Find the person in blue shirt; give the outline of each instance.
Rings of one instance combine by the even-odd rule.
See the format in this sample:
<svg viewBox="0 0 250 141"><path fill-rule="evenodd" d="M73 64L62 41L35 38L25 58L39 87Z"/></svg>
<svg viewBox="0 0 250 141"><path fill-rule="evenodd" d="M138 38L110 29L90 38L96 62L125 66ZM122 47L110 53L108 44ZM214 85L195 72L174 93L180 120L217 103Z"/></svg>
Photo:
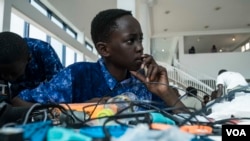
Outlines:
<svg viewBox="0 0 250 141"><path fill-rule="evenodd" d="M134 93L137 97L137 100L141 100L152 101L152 95L159 97L168 106L184 107L183 103L179 101L176 105L174 105L179 99L169 86L167 71L164 67L158 65L151 55L143 53L143 45L142 47L143 34L139 22L132 16L131 11L128 11L120 9L108 9L97 14L92 21L91 26L91 36L97 50L101 57L97 62L81 62L75 63L67 67L56 75L56 76L47 83L43 83L38 87L32 90L24 90L17 96L21 99L28 102L45 104L52 103L77 103L88 102L96 98L113 97L128 92Z"/></svg>
<svg viewBox="0 0 250 141"><path fill-rule="evenodd" d="M23 38L17 34L9 31L5 31L0 33L0 81L9 86L9 90L5 90L8 94L10 101L23 90L28 89L33 89L42 83L50 80L53 76L64 68L58 56L50 44L40 40L31 38Z"/></svg>

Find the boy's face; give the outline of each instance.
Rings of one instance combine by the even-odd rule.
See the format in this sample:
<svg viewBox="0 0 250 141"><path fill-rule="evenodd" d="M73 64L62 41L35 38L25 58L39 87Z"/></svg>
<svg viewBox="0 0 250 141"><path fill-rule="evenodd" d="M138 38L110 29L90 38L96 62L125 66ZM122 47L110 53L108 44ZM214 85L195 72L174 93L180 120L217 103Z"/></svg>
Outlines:
<svg viewBox="0 0 250 141"><path fill-rule="evenodd" d="M209 100L209 97L205 97L204 100L206 102L210 101Z"/></svg>
<svg viewBox="0 0 250 141"><path fill-rule="evenodd" d="M143 46L142 45L143 34L140 25L136 19L133 16L127 15L116 20L117 27L114 32L110 35L110 40L107 44L107 48L109 53L109 55L107 58L108 61L117 67L121 68L122 69L127 69L131 71L135 71L139 69L142 63Z"/></svg>
<svg viewBox="0 0 250 141"><path fill-rule="evenodd" d="M22 77L23 75L24 77L25 71L26 66L28 62L29 61L24 61L18 60L18 61L8 64L0 64L0 78L7 81L12 82L16 81Z"/></svg>

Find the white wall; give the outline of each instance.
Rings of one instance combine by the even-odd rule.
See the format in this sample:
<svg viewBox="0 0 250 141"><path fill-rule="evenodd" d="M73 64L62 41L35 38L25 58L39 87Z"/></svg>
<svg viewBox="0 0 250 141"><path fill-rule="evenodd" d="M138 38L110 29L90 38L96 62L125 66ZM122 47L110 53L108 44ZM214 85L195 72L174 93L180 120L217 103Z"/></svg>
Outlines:
<svg viewBox="0 0 250 141"><path fill-rule="evenodd" d="M245 52L243 53L237 52L235 53L212 53L192 54L185 54L180 57L180 63L199 72L204 73L215 78L216 78L219 70L221 69L225 69L239 72L244 75L246 79L250 79L250 62L249 64L250 58L250 52Z"/></svg>
<svg viewBox="0 0 250 141"><path fill-rule="evenodd" d="M203 34L203 35L208 34L231 33L242 33L249 32L249 29L232 29L228 30L220 30L214 31L200 32L178 33L173 33L169 35L166 35L167 40L169 38L175 39L174 37L178 38L179 61L179 63L184 65L193 70L212 77L216 79L219 70L221 69L225 69L242 73L246 79L250 79L250 52L246 52L242 53L241 52L223 53L213 53L191 54L185 54L184 51L184 36L192 35L196 35ZM168 48L172 48L167 46L171 45L170 44L162 42L161 46L164 46L164 43ZM152 45L153 48L156 47L153 43ZM169 62L165 61L163 62L167 63Z"/></svg>
<svg viewBox="0 0 250 141"><path fill-rule="evenodd" d="M168 64L171 64L173 60L174 57L175 59L175 53L176 49L177 39L176 37L171 37L173 38L153 38L151 41L152 48L151 51L152 56L154 56L154 57L157 61L164 62ZM162 51L163 48L167 48L166 50ZM162 55L159 55L160 54Z"/></svg>

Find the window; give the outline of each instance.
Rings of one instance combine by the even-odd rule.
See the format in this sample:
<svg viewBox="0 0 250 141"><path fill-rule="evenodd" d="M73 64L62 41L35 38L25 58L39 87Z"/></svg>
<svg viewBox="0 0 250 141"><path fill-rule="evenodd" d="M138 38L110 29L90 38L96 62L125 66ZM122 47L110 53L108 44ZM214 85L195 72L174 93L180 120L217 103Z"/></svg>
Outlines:
<svg viewBox="0 0 250 141"><path fill-rule="evenodd" d="M241 47L241 52L244 52L249 50L250 48L250 43L248 41L246 44Z"/></svg>
<svg viewBox="0 0 250 141"><path fill-rule="evenodd" d="M30 24L30 28L29 37L40 39L46 42L47 41L47 37L46 33L41 30Z"/></svg>
<svg viewBox="0 0 250 141"><path fill-rule="evenodd" d="M249 48L249 41L245 46L245 50L249 50L250 46Z"/></svg>
<svg viewBox="0 0 250 141"><path fill-rule="evenodd" d="M30 1L31 5L32 5L43 14L46 16L47 16L47 12L46 8L38 1L32 0Z"/></svg>
<svg viewBox="0 0 250 141"><path fill-rule="evenodd" d="M11 21L10 25L11 23L10 27L10 31L18 34L23 37L24 33L24 24L25 24L24 20L16 15L17 14L11 13Z"/></svg>
<svg viewBox="0 0 250 141"><path fill-rule="evenodd" d="M63 19L62 21L56 14L51 11L39 0L31 0L31 2L30 3L43 14L46 16L57 25L61 28L65 30L66 34L67 33L74 38L77 39L77 34L72 28L67 25L68 24L63 23Z"/></svg>
<svg viewBox="0 0 250 141"><path fill-rule="evenodd" d="M241 48L241 52L244 52L245 50L245 46L242 46Z"/></svg>
<svg viewBox="0 0 250 141"><path fill-rule="evenodd" d="M65 62L65 66L67 66L75 62L75 54L74 50L68 47L66 47L66 55L65 60L66 58Z"/></svg>
<svg viewBox="0 0 250 141"><path fill-rule="evenodd" d="M51 16L51 21L55 23L55 24L61 28L63 28L63 24L59 19L54 16Z"/></svg>
<svg viewBox="0 0 250 141"><path fill-rule="evenodd" d="M85 45L88 50L93 51L93 47L87 42L85 42Z"/></svg>
<svg viewBox="0 0 250 141"><path fill-rule="evenodd" d="M63 62L63 44L56 40L57 39L51 38L51 45L54 49L56 52L61 62Z"/></svg>
<svg viewBox="0 0 250 141"><path fill-rule="evenodd" d="M50 33L47 32L40 28L39 23L29 23L22 18L19 14L18 10L13 10L11 14L11 20L10 31L18 34L23 37L29 37L38 39L42 40L51 44L58 56L60 60L64 66L67 66L74 63L75 62L79 62L87 60L91 60L81 52L76 50L74 50L74 48L66 46L66 45L56 38L55 37L51 37ZM73 38L77 41L77 33L70 27L66 24L56 15L51 11L39 0L29 0L32 6L33 6L45 16L58 26ZM86 47L87 48L91 51L96 53L97 54L96 50L92 47L92 45L88 43Z"/></svg>
<svg viewBox="0 0 250 141"><path fill-rule="evenodd" d="M72 37L76 39L77 38L76 33L72 30L70 28L66 27L66 32Z"/></svg>
<svg viewBox="0 0 250 141"><path fill-rule="evenodd" d="M83 53L77 52L76 53L76 62L80 62L84 61Z"/></svg>

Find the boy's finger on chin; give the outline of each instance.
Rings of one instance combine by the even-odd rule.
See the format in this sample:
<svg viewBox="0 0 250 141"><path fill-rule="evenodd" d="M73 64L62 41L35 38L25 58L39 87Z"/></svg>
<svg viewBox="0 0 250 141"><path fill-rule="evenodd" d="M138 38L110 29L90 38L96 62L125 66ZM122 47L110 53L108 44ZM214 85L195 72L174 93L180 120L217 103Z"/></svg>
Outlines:
<svg viewBox="0 0 250 141"><path fill-rule="evenodd" d="M138 71L130 71L130 73L140 80L144 82L146 81L146 77L142 74L137 72Z"/></svg>

